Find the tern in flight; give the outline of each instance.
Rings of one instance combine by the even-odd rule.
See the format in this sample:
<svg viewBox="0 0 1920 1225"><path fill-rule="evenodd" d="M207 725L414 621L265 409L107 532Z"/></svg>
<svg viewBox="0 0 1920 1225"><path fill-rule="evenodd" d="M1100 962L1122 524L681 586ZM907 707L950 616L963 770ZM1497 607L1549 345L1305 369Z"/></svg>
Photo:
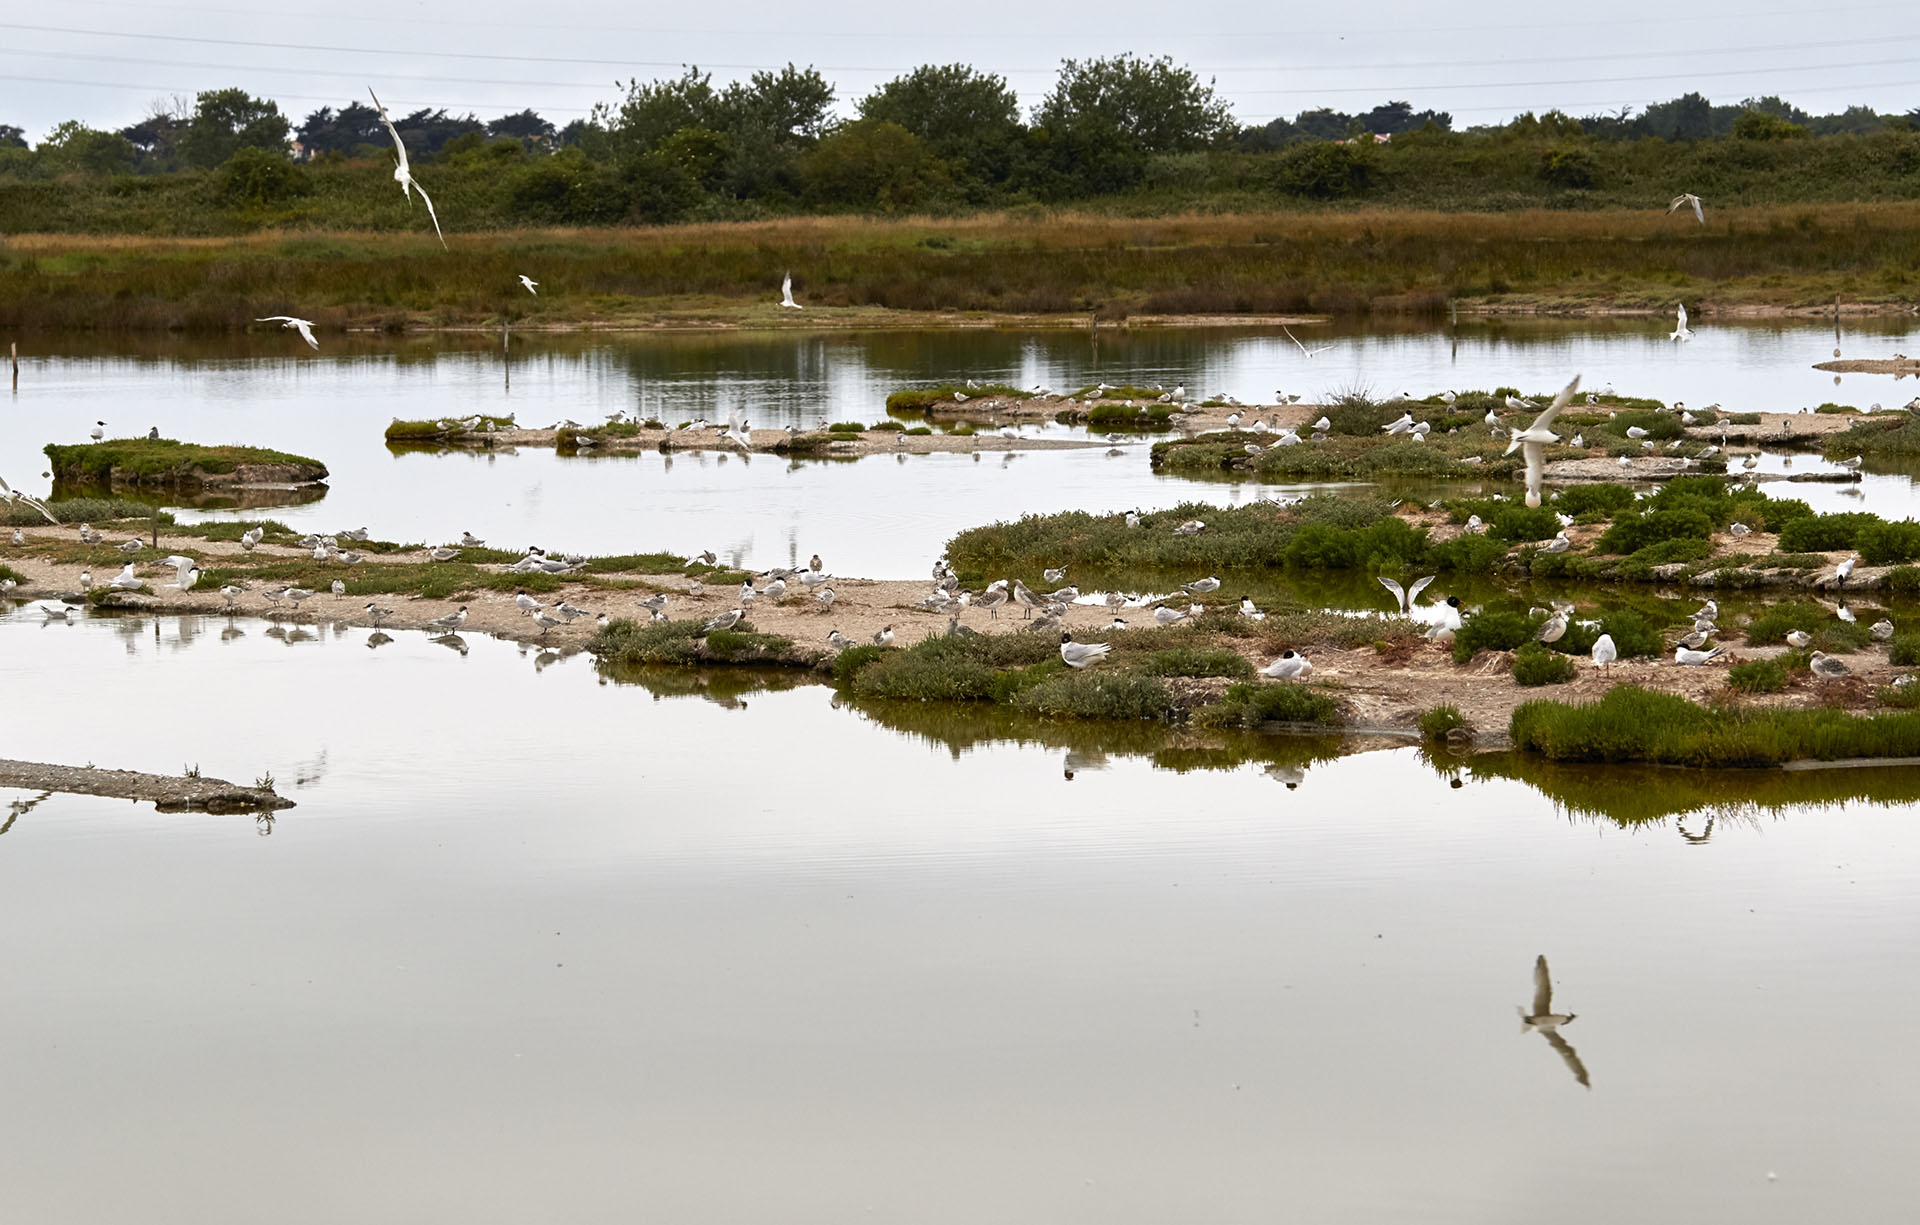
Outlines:
<svg viewBox="0 0 1920 1225"><path fill-rule="evenodd" d="M1677 321L1675 330L1671 333L1669 339L1678 342L1686 342L1692 340L1693 334L1688 326L1688 316L1683 303L1677 306Z"/></svg>
<svg viewBox="0 0 1920 1225"><path fill-rule="evenodd" d="M1667 211L1669 215L1690 204L1700 225L1704 225L1704 215L1702 201L1698 196L1691 193L1683 193L1672 199Z"/></svg>
<svg viewBox="0 0 1920 1225"><path fill-rule="evenodd" d="M1588 1073L1575 1051L1558 1032L1559 1028L1575 1020L1575 1013L1560 1014L1552 1012L1552 990L1546 958L1541 954L1536 960L1534 971L1534 992L1531 1014L1525 1008L1519 1009L1524 1029L1540 1033L1567 1065L1580 1085L1591 1089Z"/></svg>
<svg viewBox="0 0 1920 1225"><path fill-rule="evenodd" d="M518 278L523 287L531 294L537 296L536 286L540 284L524 274L520 274Z"/></svg>
<svg viewBox="0 0 1920 1225"><path fill-rule="evenodd" d="M1541 503L1541 490L1544 472L1544 450L1547 445L1559 442L1559 437L1550 430L1554 420L1568 405L1579 386L1580 376L1576 375L1526 430L1510 430L1511 441L1506 453L1511 454L1514 449L1522 449L1525 463L1526 506L1537 509Z"/></svg>
<svg viewBox="0 0 1920 1225"><path fill-rule="evenodd" d="M284 328L297 330L301 337L316 351L319 347L311 329L313 323L309 320L288 316L259 317L254 321L269 322L281 322Z"/></svg>
<svg viewBox="0 0 1920 1225"><path fill-rule="evenodd" d="M369 93L396 146L397 164L393 174L394 180L402 186L403 192L410 201L412 191L417 190L428 208L437 236L445 249L446 245L437 220L437 213L429 196L412 176L405 145L383 106L370 88Z"/></svg>
<svg viewBox="0 0 1920 1225"><path fill-rule="evenodd" d="M779 305L786 308L802 309L801 305L793 297L791 274L789 270L783 277L782 287L782 300Z"/></svg>
<svg viewBox="0 0 1920 1225"><path fill-rule="evenodd" d="M1297 339L1286 326L1282 324L1282 331L1301 351L1306 357L1311 358L1322 352L1327 351L1333 347L1331 344L1310 349Z"/></svg>

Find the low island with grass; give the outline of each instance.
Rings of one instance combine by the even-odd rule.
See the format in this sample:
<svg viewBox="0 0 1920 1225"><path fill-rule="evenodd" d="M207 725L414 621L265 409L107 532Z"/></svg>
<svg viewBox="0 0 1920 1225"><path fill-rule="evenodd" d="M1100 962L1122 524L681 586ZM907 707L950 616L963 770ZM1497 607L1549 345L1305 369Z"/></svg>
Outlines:
<svg viewBox="0 0 1920 1225"><path fill-rule="evenodd" d="M191 489L210 487L256 485L304 485L322 482L330 475L322 461L266 448L237 445L207 445L162 438L123 438L83 444L49 444L44 448L55 479L62 484L114 488L133 486Z"/></svg>

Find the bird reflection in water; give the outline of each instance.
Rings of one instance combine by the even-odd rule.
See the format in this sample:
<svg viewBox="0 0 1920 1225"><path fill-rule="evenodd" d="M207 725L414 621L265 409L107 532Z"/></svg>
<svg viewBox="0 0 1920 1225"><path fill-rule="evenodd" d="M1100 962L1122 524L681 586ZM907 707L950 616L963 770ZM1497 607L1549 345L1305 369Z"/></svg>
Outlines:
<svg viewBox="0 0 1920 1225"><path fill-rule="evenodd" d="M233 641L246 635L246 631L237 626L230 621L221 631L220 638L223 643Z"/></svg>
<svg viewBox="0 0 1920 1225"><path fill-rule="evenodd" d="M395 640L383 632L375 630L367 639L365 645L372 650L390 643Z"/></svg>
<svg viewBox="0 0 1920 1225"><path fill-rule="evenodd" d="M8 802L8 815L4 823L0 825L0 836L9 831L17 819L50 797L54 792L44 791L29 799L22 799Z"/></svg>
<svg viewBox="0 0 1920 1225"><path fill-rule="evenodd" d="M463 657L468 654L469 647L465 639L456 634L451 633L429 638L430 642L455 650Z"/></svg>
<svg viewBox="0 0 1920 1225"><path fill-rule="evenodd" d="M1543 954L1536 958L1534 970L1534 991L1531 1013L1525 1008L1519 1009L1524 1031L1538 1032L1563 1060L1580 1085L1590 1088L1589 1074L1574 1049L1557 1031L1574 1020L1576 1014L1552 1012L1552 990L1547 960Z"/></svg>
<svg viewBox="0 0 1920 1225"><path fill-rule="evenodd" d="M1684 841L1691 845L1703 845L1709 842L1714 831L1715 815L1709 815L1705 820L1702 831L1697 835L1690 832L1681 821L1676 821L1676 829Z"/></svg>
<svg viewBox="0 0 1920 1225"><path fill-rule="evenodd" d="M1288 790L1297 790L1306 777L1305 767L1275 763L1266 767L1264 774L1284 784Z"/></svg>
<svg viewBox="0 0 1920 1225"><path fill-rule="evenodd" d="M1065 780L1072 781L1080 771L1103 771L1109 768L1111 762L1105 752L1093 750L1069 749L1066 754L1063 766L1063 775Z"/></svg>

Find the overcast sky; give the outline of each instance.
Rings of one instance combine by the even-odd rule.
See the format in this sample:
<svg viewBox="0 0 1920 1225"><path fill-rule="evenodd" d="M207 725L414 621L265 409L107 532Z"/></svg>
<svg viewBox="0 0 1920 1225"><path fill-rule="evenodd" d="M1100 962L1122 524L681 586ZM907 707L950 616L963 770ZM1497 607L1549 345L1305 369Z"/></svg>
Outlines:
<svg viewBox="0 0 1920 1225"><path fill-rule="evenodd" d="M1788 0L1623 0L1584 7L1502 1L1446 7L1419 0L1380 0L1364 5L1261 0L1112 0L1100 5L994 0L930 7L878 0L742 1L710 8L593 0L385 0L343 0L323 6L129 0L0 0L0 122L21 125L33 140L64 118L113 129L141 119L159 98L234 85L275 99L296 123L316 106L364 98L371 83L391 108L441 107L486 118L530 106L560 125L621 94L614 80L674 75L687 62L711 69L717 81L788 62L816 65L837 87L841 112L875 85L922 63L964 62L1006 76L1030 109L1048 89L1062 57L1169 54L1211 78L1244 123L1322 106L1356 112L1392 98L1453 113L1460 128L1555 107L1577 114L1645 105L1695 88L1721 103L1774 92L1816 113L1855 103L1902 112L1920 105L1920 3L1789 4Z"/></svg>

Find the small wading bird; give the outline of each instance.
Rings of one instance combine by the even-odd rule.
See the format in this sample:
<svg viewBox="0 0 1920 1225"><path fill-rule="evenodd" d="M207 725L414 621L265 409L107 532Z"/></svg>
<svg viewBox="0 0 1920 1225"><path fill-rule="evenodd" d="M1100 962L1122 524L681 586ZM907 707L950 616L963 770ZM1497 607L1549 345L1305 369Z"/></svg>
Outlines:
<svg viewBox="0 0 1920 1225"><path fill-rule="evenodd" d="M468 606L462 604L455 612L442 617L431 620L427 623L429 627L450 631L459 628L468 618Z"/></svg>
<svg viewBox="0 0 1920 1225"><path fill-rule="evenodd" d="M1704 225L1704 214L1702 201L1698 196L1691 193L1683 193L1673 198L1667 210L1668 216L1684 207L1690 205L1699 224Z"/></svg>
<svg viewBox="0 0 1920 1225"><path fill-rule="evenodd" d="M1063 632L1061 636L1060 654L1064 663L1076 670L1084 669L1103 660L1112 648L1109 644L1081 644L1073 642L1071 632Z"/></svg>
<svg viewBox="0 0 1920 1225"><path fill-rule="evenodd" d="M411 192L417 190L428 208L437 236L446 250L446 245L437 220L437 213L429 196L419 184L413 179L405 145L383 106L370 88L369 92L375 103L376 107L396 146L397 163L393 175L394 180L402 186L403 192L411 203Z"/></svg>
<svg viewBox="0 0 1920 1225"><path fill-rule="evenodd" d="M1575 1051L1558 1032L1559 1028L1574 1021L1577 1014L1559 1014L1552 1011L1552 989L1546 958L1541 954L1536 960L1534 971L1534 993L1531 1010L1519 1008L1524 1030L1540 1033L1565 1063L1579 1084L1590 1089L1588 1073Z"/></svg>
<svg viewBox="0 0 1920 1225"><path fill-rule="evenodd" d="M273 316L271 317L259 317L254 321L263 322L280 322L284 329L295 329L312 349L317 350L319 346L312 332L312 321L290 316Z"/></svg>
<svg viewBox="0 0 1920 1225"><path fill-rule="evenodd" d="M537 296L536 286L540 284L524 274L519 274L518 279L525 289L531 294Z"/></svg>
<svg viewBox="0 0 1920 1225"><path fill-rule="evenodd" d="M781 289L782 294L781 307L796 309L803 309L793 296L791 272L784 273Z"/></svg>

